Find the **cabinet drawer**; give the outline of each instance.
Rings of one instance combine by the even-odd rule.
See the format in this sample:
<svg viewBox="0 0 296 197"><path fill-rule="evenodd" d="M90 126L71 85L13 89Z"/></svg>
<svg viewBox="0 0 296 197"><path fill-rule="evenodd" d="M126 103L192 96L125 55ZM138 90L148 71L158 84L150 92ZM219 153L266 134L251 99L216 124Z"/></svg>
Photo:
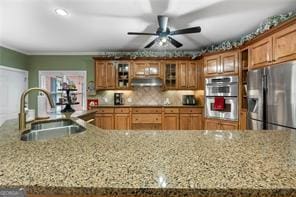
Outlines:
<svg viewBox="0 0 296 197"><path fill-rule="evenodd" d="M113 113L114 112L114 108L99 108L98 110L97 108L97 113Z"/></svg>
<svg viewBox="0 0 296 197"><path fill-rule="evenodd" d="M161 113L162 109L160 108L133 108L132 111L132 113L151 113L149 114L154 113Z"/></svg>
<svg viewBox="0 0 296 197"><path fill-rule="evenodd" d="M128 108L115 108L115 112L116 114L125 113L129 113L130 111L130 109Z"/></svg>
<svg viewBox="0 0 296 197"><path fill-rule="evenodd" d="M179 109L177 108L165 108L164 111L166 113L179 113Z"/></svg>
<svg viewBox="0 0 296 197"><path fill-rule="evenodd" d="M204 109L200 108L180 108L180 113L202 113L202 110Z"/></svg>
<svg viewBox="0 0 296 197"><path fill-rule="evenodd" d="M132 123L159 123L160 125L161 121L161 114L149 114L151 115L143 114L136 114L138 115L133 115L132 119Z"/></svg>

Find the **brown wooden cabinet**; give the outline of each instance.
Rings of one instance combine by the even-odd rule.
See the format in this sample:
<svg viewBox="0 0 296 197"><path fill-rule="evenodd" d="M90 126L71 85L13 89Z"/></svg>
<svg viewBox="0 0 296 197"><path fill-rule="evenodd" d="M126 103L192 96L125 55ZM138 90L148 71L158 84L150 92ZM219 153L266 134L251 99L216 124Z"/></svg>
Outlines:
<svg viewBox="0 0 296 197"><path fill-rule="evenodd" d="M278 32L273 35L273 58L276 63L278 63L291 60L295 60L296 58L296 23L294 23L294 24Z"/></svg>
<svg viewBox="0 0 296 197"><path fill-rule="evenodd" d="M164 88L168 90L173 90L178 89L178 83L179 73L177 67L177 63L174 61L166 61L161 65L163 65L164 75Z"/></svg>
<svg viewBox="0 0 296 197"><path fill-rule="evenodd" d="M112 114L96 114L96 118L95 116L96 122L96 126L103 129L114 129L114 115Z"/></svg>
<svg viewBox="0 0 296 197"><path fill-rule="evenodd" d="M268 37L263 39L253 44L249 47L250 53L250 68L252 69L257 68L268 65L272 62L272 36L270 36Z"/></svg>
<svg viewBox="0 0 296 197"><path fill-rule="evenodd" d="M203 129L208 130L234 130L238 129L238 122L234 121L230 121L217 119L205 119L205 128Z"/></svg>
<svg viewBox="0 0 296 197"><path fill-rule="evenodd" d="M238 52L236 51L232 52L230 52L221 54L221 72L224 74L231 74L238 73Z"/></svg>
<svg viewBox="0 0 296 197"><path fill-rule="evenodd" d="M205 76L209 77L213 76L222 75L234 75L238 74L238 51L229 51L231 52L226 52L219 54L208 56L207 55L204 59L204 70Z"/></svg>
<svg viewBox="0 0 296 197"><path fill-rule="evenodd" d="M115 114L114 116L115 120L115 124L114 129L119 130L126 130L130 129L130 114Z"/></svg>
<svg viewBox="0 0 296 197"><path fill-rule="evenodd" d="M179 109L177 108L166 108L168 109L164 109L163 123L163 129L166 130L178 130L179 128Z"/></svg>
<svg viewBox="0 0 296 197"><path fill-rule="evenodd" d="M247 111L245 110L241 110L240 115L240 127L238 127L242 130L248 129L247 128Z"/></svg>
<svg viewBox="0 0 296 197"><path fill-rule="evenodd" d="M220 55L212 55L210 56L204 57L204 62L205 68L204 66L205 74L207 76L217 75L220 71Z"/></svg>
<svg viewBox="0 0 296 197"><path fill-rule="evenodd" d="M132 69L133 69L132 75L134 78L149 77L161 77L162 79L161 72L162 72L161 65L159 61L146 61L142 60L144 61L134 61L132 65Z"/></svg>
<svg viewBox="0 0 296 197"><path fill-rule="evenodd" d="M99 108L96 113L95 116L96 126L103 129L114 129L114 109L112 108Z"/></svg>
<svg viewBox="0 0 296 197"><path fill-rule="evenodd" d="M115 108L114 113L114 129L119 130L127 130L131 128L130 125L131 125L130 116L130 109L128 108Z"/></svg>
<svg viewBox="0 0 296 197"><path fill-rule="evenodd" d="M212 119L205 119L205 130L219 130L220 128L220 120Z"/></svg>
<svg viewBox="0 0 296 197"><path fill-rule="evenodd" d="M181 61L179 62L178 63L178 89L190 89L192 90L197 89L200 87L202 87L197 83L199 83L198 76L203 76L199 74L200 73L198 72L202 70L198 68L203 66L202 65L201 63L200 65L198 61Z"/></svg>
<svg viewBox="0 0 296 197"><path fill-rule="evenodd" d="M202 128L202 109L196 108L180 108L180 130L201 130Z"/></svg>
<svg viewBox="0 0 296 197"><path fill-rule="evenodd" d="M96 89L98 90L111 89L115 89L115 83L116 79L115 74L115 65L110 61L96 61L95 64L95 73Z"/></svg>

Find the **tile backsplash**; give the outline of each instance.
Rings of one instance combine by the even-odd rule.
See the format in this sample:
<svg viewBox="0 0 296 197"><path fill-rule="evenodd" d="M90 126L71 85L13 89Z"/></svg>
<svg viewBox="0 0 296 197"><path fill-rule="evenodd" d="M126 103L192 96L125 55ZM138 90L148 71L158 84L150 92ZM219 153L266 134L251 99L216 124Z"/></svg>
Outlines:
<svg viewBox="0 0 296 197"><path fill-rule="evenodd" d="M163 105L165 100L167 99L170 101L171 105L182 105L182 95L195 95L196 98L199 105L203 105L204 103L204 91L200 90L199 91L187 90L169 90L163 91L161 88L157 87L136 87L132 90L121 90L123 91L115 90L117 91L110 90L102 91L98 91L96 96L99 100L100 105L113 105L114 103L114 93L124 93L124 97L123 97L125 106L126 105Z"/></svg>

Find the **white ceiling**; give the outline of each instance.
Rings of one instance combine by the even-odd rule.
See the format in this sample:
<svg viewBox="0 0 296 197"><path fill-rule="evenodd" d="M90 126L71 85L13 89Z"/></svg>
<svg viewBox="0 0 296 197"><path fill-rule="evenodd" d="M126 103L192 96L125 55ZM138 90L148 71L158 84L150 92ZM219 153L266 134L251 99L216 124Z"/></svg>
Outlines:
<svg viewBox="0 0 296 197"><path fill-rule="evenodd" d="M146 32L155 32L158 26L156 16L161 14L169 16L169 26L171 30L193 26L201 26L202 30L201 34L179 35L173 37L183 44L182 50L198 49L203 46L208 45L222 41L226 39L234 39L253 30L266 18L270 16L287 12L296 9L296 0L0 0L0 45L30 54L86 53L90 53L104 51L128 51L141 49L150 41L154 38L150 36L135 36L127 35L127 31ZM64 17L56 15L54 11L57 8L65 8L71 15Z"/></svg>

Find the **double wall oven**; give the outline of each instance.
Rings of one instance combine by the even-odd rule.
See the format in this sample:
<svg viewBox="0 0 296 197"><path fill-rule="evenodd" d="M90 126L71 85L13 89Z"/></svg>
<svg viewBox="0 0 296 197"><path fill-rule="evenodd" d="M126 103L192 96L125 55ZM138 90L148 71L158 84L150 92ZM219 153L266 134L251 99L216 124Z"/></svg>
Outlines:
<svg viewBox="0 0 296 197"><path fill-rule="evenodd" d="M223 76L225 77L220 76L221 77L205 78L205 100L206 104L205 109L205 116L208 118L218 118L228 120L238 120L238 76Z"/></svg>

